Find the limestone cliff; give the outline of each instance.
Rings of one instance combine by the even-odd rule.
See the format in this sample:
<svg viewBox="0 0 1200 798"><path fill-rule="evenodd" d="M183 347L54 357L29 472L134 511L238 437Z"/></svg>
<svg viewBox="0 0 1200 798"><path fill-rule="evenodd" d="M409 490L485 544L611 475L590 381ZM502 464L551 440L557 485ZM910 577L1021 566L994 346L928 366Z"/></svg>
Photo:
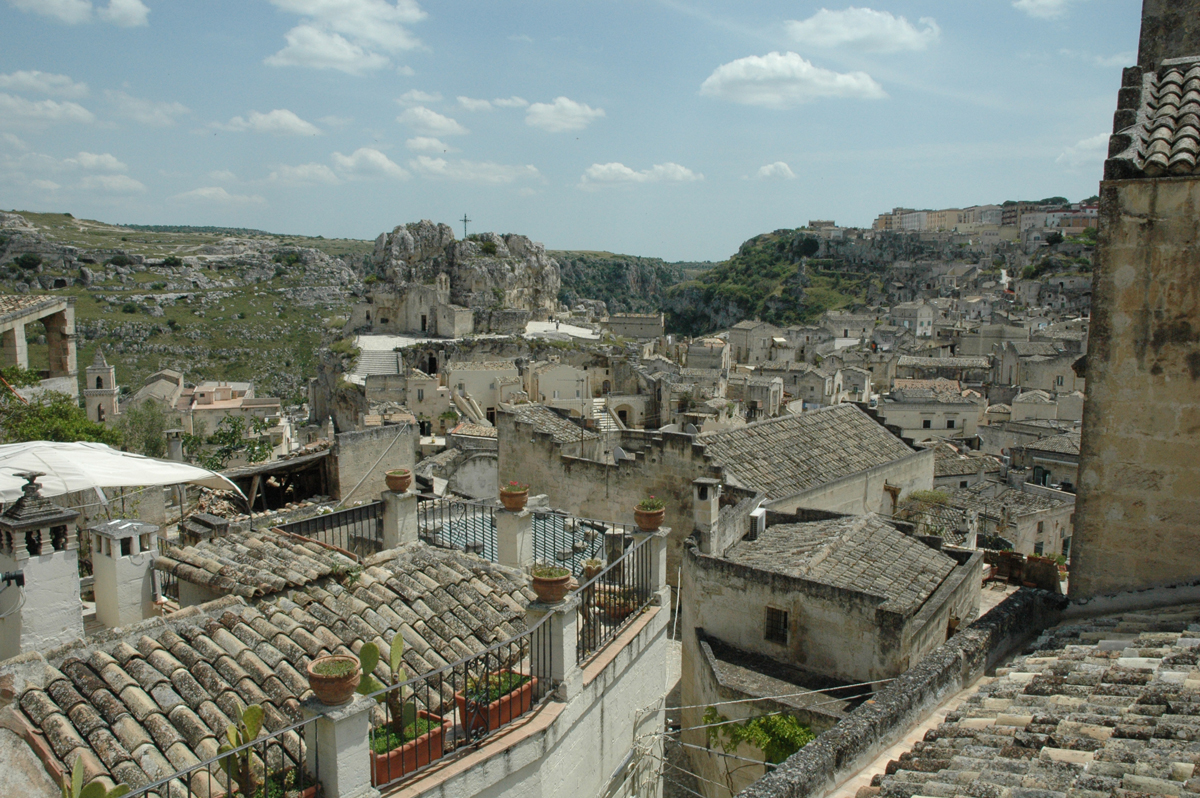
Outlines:
<svg viewBox="0 0 1200 798"><path fill-rule="evenodd" d="M450 299L453 304L473 308L491 308L504 307L532 311L557 309L561 279L557 262L547 255L543 246L522 235L489 233L475 234L464 240L456 240L450 226L423 220L399 226L377 237L372 262L377 274L392 285L407 283L434 284L439 273L446 273L450 281Z"/></svg>

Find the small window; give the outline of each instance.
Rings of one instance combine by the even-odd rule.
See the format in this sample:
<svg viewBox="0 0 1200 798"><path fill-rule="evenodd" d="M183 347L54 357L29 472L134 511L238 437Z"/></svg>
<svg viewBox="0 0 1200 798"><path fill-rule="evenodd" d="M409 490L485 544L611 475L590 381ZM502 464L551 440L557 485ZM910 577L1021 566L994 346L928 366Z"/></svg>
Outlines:
<svg viewBox="0 0 1200 798"><path fill-rule="evenodd" d="M766 607L766 618L765 639L769 641L784 644L788 643L788 612L772 607Z"/></svg>
<svg viewBox="0 0 1200 798"><path fill-rule="evenodd" d="M1061 374L1056 377L1056 385L1059 386L1063 386L1064 382L1064 378Z"/></svg>
<svg viewBox="0 0 1200 798"><path fill-rule="evenodd" d="M425 388L417 388L417 402L425 402Z"/></svg>
<svg viewBox="0 0 1200 798"><path fill-rule="evenodd" d="M962 480L959 484L960 489L961 488L965 488L969 487L969 482L966 480Z"/></svg>
<svg viewBox="0 0 1200 798"><path fill-rule="evenodd" d="M122 538L120 541L120 552L121 556L130 556L132 553L132 538Z"/></svg>
<svg viewBox="0 0 1200 798"><path fill-rule="evenodd" d="M948 419L947 421L946 428L949 429L954 429L955 427L955 420L953 419Z"/></svg>
<svg viewBox="0 0 1200 798"><path fill-rule="evenodd" d="M926 429L930 429L932 426L932 419L922 419L922 428Z"/></svg>

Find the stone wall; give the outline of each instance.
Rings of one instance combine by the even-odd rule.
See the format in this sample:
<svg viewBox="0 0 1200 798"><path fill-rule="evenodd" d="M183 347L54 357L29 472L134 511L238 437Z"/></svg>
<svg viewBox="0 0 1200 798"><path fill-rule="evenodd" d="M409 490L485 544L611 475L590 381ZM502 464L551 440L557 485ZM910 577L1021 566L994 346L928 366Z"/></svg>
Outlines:
<svg viewBox="0 0 1200 798"><path fill-rule="evenodd" d="M1200 574L1196 519L1200 516L1200 400L1200 179L1106 181L1101 188L1101 221L1087 367L1087 389L1081 445L1078 503L1070 590L1072 600L1195 581Z"/></svg>
<svg viewBox="0 0 1200 798"><path fill-rule="evenodd" d="M894 511L891 494L885 489L885 485L899 489L901 499L913 490L932 490L934 467L934 451L930 449L917 451L901 459L822 485L783 499L767 502L766 506L778 512L789 513L802 509L821 510L845 514L879 513L890 517Z"/></svg>
<svg viewBox="0 0 1200 798"><path fill-rule="evenodd" d="M412 468L416 461L416 448L419 442L418 429L412 425L393 425L366 429L361 431L338 433L332 458L335 493L346 507L359 502L375 501L386 488L385 472L397 468Z"/></svg>

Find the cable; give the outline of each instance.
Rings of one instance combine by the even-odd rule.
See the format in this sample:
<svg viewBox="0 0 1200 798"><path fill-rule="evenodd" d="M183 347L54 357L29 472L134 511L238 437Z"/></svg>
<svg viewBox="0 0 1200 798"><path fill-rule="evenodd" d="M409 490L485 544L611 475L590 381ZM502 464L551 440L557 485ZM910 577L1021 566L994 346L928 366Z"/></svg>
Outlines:
<svg viewBox="0 0 1200 798"><path fill-rule="evenodd" d="M0 615L0 619L6 618L14 614L22 609L26 601L27 595L25 592L23 587L18 587L19 595L19 599L16 607ZM0 590L1 595L8 587L7 585L4 590Z"/></svg>
<svg viewBox="0 0 1200 798"><path fill-rule="evenodd" d="M665 736L678 732L710 728L735 723L739 723L756 718L776 715L787 714L793 710L781 710L754 716L751 718L735 719L677 729L672 732L658 732L641 735L639 739L656 736ZM805 709L833 703L838 703L849 699L833 699L808 705ZM873 694L868 692L849 697L852 698L864 697ZM736 701L724 703L742 703Z"/></svg>
<svg viewBox="0 0 1200 798"><path fill-rule="evenodd" d="M373 472L386 455L390 452L392 448L409 429L410 425L407 422L401 426L396 437L354 487L346 496L341 499L335 507L340 507L351 497Z"/></svg>
<svg viewBox="0 0 1200 798"><path fill-rule="evenodd" d="M824 694L836 690L844 690L852 688L868 687L894 681L894 677L866 682L841 685L836 687L813 689L801 692L758 697L754 698L738 699L712 703L672 707L668 709L679 709L704 708L734 704L749 703L818 694ZM868 695L871 693L865 693L861 695Z"/></svg>

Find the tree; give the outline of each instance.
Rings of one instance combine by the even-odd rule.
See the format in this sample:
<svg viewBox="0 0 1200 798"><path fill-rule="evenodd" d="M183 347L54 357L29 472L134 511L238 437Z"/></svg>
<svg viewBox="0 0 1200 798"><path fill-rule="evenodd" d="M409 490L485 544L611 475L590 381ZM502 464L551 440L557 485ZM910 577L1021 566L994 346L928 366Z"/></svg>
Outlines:
<svg viewBox="0 0 1200 798"><path fill-rule="evenodd" d="M223 470L235 456L243 453L248 463L262 462L269 458L273 449L269 437L264 437L270 426L265 419L253 418L248 423L245 418L237 416L224 417L213 434L204 439L206 450L198 452L196 459L202 467L215 471ZM185 439L185 450L188 443Z"/></svg>
<svg viewBox="0 0 1200 798"><path fill-rule="evenodd" d="M0 383L0 442L9 443L32 441L74 442L79 441L106 443L111 446L119 446L123 440L120 431L91 421L73 397L57 391L42 391L26 402L13 389L37 385L40 379L36 372L15 366L0 370L0 374L8 385Z"/></svg>
<svg viewBox="0 0 1200 798"><path fill-rule="evenodd" d="M1049 246L1054 246L1063 242L1063 235L1058 231L1048 234L1045 240Z"/></svg>
<svg viewBox="0 0 1200 798"><path fill-rule="evenodd" d="M167 450L166 431L171 420L163 407L153 400L129 406L123 412L117 425L123 436L125 448L130 451L158 458L165 457Z"/></svg>

